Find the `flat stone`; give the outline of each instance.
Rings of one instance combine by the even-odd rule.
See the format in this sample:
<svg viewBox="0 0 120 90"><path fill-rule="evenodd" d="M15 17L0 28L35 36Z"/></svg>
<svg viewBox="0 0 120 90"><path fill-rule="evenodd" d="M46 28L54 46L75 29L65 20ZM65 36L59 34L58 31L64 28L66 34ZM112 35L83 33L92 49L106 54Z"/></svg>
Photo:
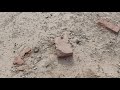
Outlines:
<svg viewBox="0 0 120 90"><path fill-rule="evenodd" d="M56 50L57 56L61 58L64 57L72 56L73 55L73 51L70 44L68 42L68 38L66 34L65 33L63 37L56 37L55 40Z"/></svg>
<svg viewBox="0 0 120 90"><path fill-rule="evenodd" d="M18 57L15 57L15 59L13 63L15 65L23 65L24 64L24 60L22 60L20 56L16 56Z"/></svg>
<svg viewBox="0 0 120 90"><path fill-rule="evenodd" d="M27 65L22 65L18 67L16 67L17 71L25 71L29 69L29 66Z"/></svg>
<svg viewBox="0 0 120 90"><path fill-rule="evenodd" d="M119 32L120 28L120 27L110 22L109 20L105 19L100 19L98 22L99 25L103 25L102 26L107 28L115 32Z"/></svg>

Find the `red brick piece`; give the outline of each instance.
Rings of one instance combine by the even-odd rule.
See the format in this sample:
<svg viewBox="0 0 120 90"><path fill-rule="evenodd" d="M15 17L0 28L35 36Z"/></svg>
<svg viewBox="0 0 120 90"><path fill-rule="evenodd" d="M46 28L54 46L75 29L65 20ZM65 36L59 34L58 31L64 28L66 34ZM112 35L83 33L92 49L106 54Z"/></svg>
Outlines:
<svg viewBox="0 0 120 90"><path fill-rule="evenodd" d="M13 63L15 65L20 65L24 64L24 58L29 56L30 55L32 50L30 49L32 48L26 47L28 48L24 48L16 58L15 56L15 59Z"/></svg>
<svg viewBox="0 0 120 90"><path fill-rule="evenodd" d="M100 19L98 22L98 24L103 26L115 32L119 32L120 28L119 26L115 25L107 20L105 19Z"/></svg>
<svg viewBox="0 0 120 90"><path fill-rule="evenodd" d="M19 56L15 57L15 59L13 63L15 65L20 65L24 64L24 61L20 58L22 57Z"/></svg>
<svg viewBox="0 0 120 90"><path fill-rule="evenodd" d="M56 50L57 54L57 56L63 58L61 57L65 57L72 56L73 55L73 51L70 44L68 43L68 39L66 33L63 37L59 37L55 38L55 43L57 52Z"/></svg>

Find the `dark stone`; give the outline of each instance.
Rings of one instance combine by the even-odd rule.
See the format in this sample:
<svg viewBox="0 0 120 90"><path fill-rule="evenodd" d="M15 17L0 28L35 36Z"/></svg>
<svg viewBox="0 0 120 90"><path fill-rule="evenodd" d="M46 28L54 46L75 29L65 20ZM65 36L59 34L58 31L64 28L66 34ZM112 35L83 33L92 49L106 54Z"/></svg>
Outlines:
<svg viewBox="0 0 120 90"><path fill-rule="evenodd" d="M34 53L38 53L39 52L39 48L37 47L34 48Z"/></svg>

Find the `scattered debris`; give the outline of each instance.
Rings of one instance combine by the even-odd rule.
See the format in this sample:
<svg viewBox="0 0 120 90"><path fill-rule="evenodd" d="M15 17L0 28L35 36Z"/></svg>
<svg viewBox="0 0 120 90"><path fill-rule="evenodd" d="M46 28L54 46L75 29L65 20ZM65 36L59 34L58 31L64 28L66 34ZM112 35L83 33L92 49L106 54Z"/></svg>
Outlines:
<svg viewBox="0 0 120 90"><path fill-rule="evenodd" d="M37 47L34 48L34 53L38 53L39 52L39 48Z"/></svg>
<svg viewBox="0 0 120 90"><path fill-rule="evenodd" d="M15 53L15 51L12 52Z"/></svg>
<svg viewBox="0 0 120 90"><path fill-rule="evenodd" d="M33 64L37 64L40 60L41 62L41 55L39 55L35 57L33 63Z"/></svg>
<svg viewBox="0 0 120 90"><path fill-rule="evenodd" d="M24 71L27 67L28 66L20 66L15 68L19 71Z"/></svg>
<svg viewBox="0 0 120 90"><path fill-rule="evenodd" d="M27 47L28 48L24 48L20 53L20 55L22 58L23 60L26 56L27 58L31 53L32 52L31 48Z"/></svg>
<svg viewBox="0 0 120 90"><path fill-rule="evenodd" d="M33 70L37 70L37 67L34 67Z"/></svg>
<svg viewBox="0 0 120 90"><path fill-rule="evenodd" d="M72 56L73 55L73 51L70 44L69 45L68 40L67 33L64 33L64 36L55 38L55 43L57 52L56 50L57 54L57 56L60 57L65 57Z"/></svg>
<svg viewBox="0 0 120 90"><path fill-rule="evenodd" d="M37 62L41 61L42 57L43 56L39 55L36 57Z"/></svg>
<svg viewBox="0 0 120 90"><path fill-rule="evenodd" d="M22 60L20 56L16 56L18 57L15 57L15 59L13 63L15 65L23 65L24 64L24 60Z"/></svg>
<svg viewBox="0 0 120 90"><path fill-rule="evenodd" d="M80 44L80 40L76 39L76 44Z"/></svg>
<svg viewBox="0 0 120 90"><path fill-rule="evenodd" d="M15 65L23 65L24 64L24 60L23 59L29 55L30 55L31 51L31 48L25 48L25 50L24 48L16 58L15 56L15 59L13 63Z"/></svg>
<svg viewBox="0 0 120 90"><path fill-rule="evenodd" d="M115 25L108 20L106 19L100 19L98 22L98 24L103 26L115 32L119 32L120 28L119 26Z"/></svg>

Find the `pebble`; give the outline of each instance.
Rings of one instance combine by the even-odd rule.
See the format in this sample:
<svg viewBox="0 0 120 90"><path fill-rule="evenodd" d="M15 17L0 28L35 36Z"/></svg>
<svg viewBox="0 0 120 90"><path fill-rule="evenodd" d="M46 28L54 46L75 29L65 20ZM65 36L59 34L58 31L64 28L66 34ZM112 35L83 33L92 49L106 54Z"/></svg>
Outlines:
<svg viewBox="0 0 120 90"><path fill-rule="evenodd" d="M76 44L80 44L80 42L77 38L76 40Z"/></svg>
<svg viewBox="0 0 120 90"><path fill-rule="evenodd" d="M22 57L19 56L15 57L15 59L13 63L15 65L23 65L24 63L24 61L20 58Z"/></svg>
<svg viewBox="0 0 120 90"><path fill-rule="evenodd" d="M63 37L56 37L55 40L56 49L57 55L59 58L71 56L73 55L73 51L71 46L68 42L68 38L66 34L65 33Z"/></svg>
<svg viewBox="0 0 120 90"><path fill-rule="evenodd" d="M34 53L38 53L39 52L39 48L37 47L34 48Z"/></svg>

